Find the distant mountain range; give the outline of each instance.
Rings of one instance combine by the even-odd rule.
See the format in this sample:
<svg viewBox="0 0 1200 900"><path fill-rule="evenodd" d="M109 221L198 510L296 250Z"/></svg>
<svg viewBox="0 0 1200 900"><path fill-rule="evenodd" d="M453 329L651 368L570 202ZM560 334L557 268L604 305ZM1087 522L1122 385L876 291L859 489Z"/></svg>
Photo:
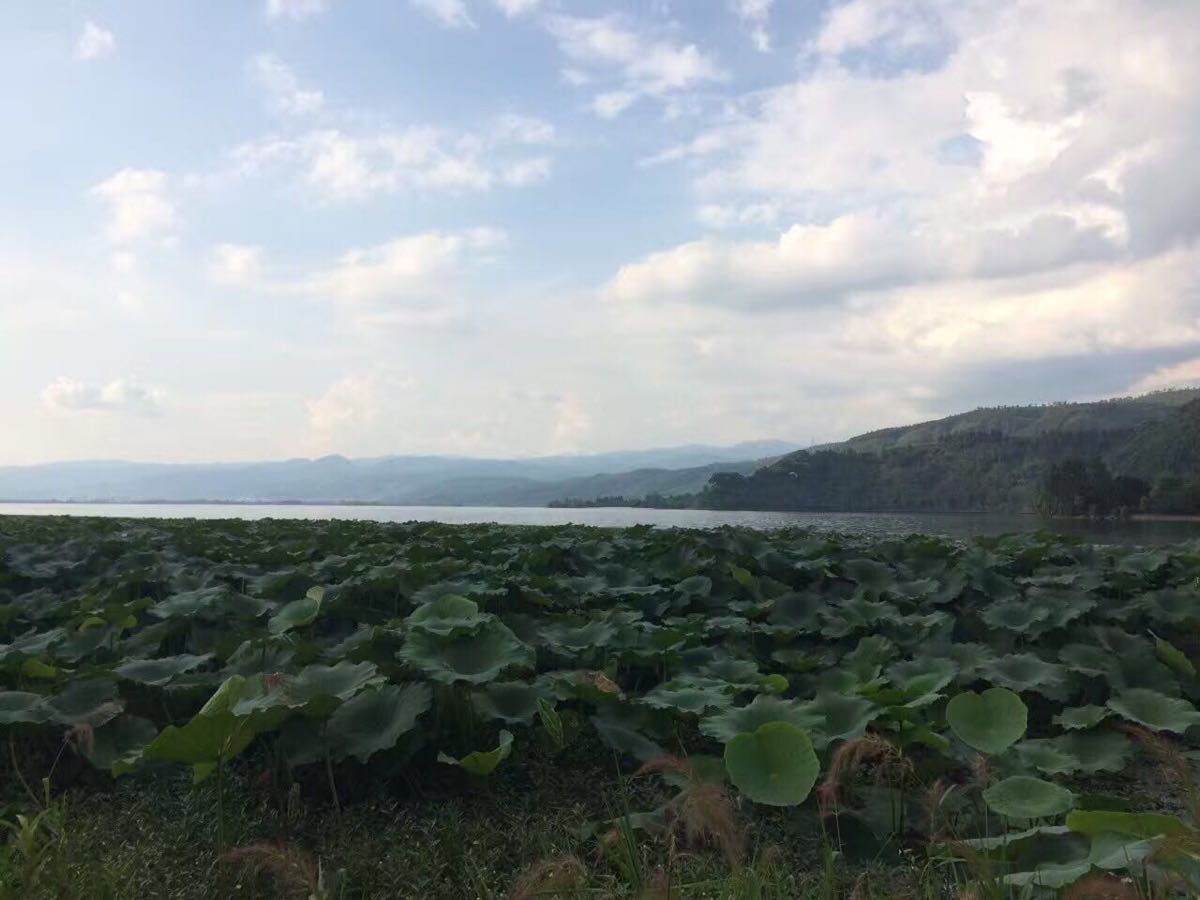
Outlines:
<svg viewBox="0 0 1200 900"><path fill-rule="evenodd" d="M1178 501L1167 496L1200 482L1200 389L1182 389L1096 402L980 409L929 422L874 431L837 443L790 453L748 475L718 472L695 502L705 508L801 510L1032 510L1037 501L1043 478L1054 464L1067 460L1099 460L1113 476L1129 476L1146 482L1150 507L1172 508Z"/></svg>
<svg viewBox="0 0 1200 900"><path fill-rule="evenodd" d="M797 445L769 439L726 446L697 445L585 455L564 455L522 459L487 459L441 456L395 456L353 460L341 456L254 463L181 464L98 461L69 462L0 468L0 500L18 501L383 503L401 505L512 505L539 506L567 497L589 500L600 496L695 493L701 490L714 472L752 473L761 463L795 450Z"/></svg>

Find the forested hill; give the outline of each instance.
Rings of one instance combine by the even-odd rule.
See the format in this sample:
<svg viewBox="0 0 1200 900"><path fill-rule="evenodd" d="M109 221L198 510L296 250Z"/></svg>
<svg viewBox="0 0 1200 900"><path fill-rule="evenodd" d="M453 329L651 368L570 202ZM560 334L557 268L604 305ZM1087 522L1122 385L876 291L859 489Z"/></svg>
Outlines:
<svg viewBox="0 0 1200 900"><path fill-rule="evenodd" d="M1200 498L1200 388L1088 403L982 409L934 421L871 432L841 443L790 454L746 477L733 473L715 475L699 498L699 505L710 508L880 510L1030 510L1047 501L1044 490L1056 466L1090 465L1085 474L1071 483L1080 496L1078 503L1068 498L1069 512L1092 506L1190 511L1191 497ZM1108 493L1099 501L1090 497L1093 490Z"/></svg>

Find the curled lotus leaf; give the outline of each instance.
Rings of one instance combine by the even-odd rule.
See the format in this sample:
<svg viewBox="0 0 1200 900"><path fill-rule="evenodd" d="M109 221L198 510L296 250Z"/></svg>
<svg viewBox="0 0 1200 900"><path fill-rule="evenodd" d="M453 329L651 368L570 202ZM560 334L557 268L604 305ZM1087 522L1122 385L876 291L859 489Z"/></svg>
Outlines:
<svg viewBox="0 0 1200 900"><path fill-rule="evenodd" d="M331 738L331 753L336 758L353 757L365 763L374 753L391 749L403 735L413 730L419 717L431 707L433 693L426 684L407 683L401 685L387 684L363 690L342 704L329 719L325 731Z"/></svg>
<svg viewBox="0 0 1200 900"><path fill-rule="evenodd" d="M1059 651L1059 660L1074 672L1088 676L1099 677L1104 677L1108 675L1111 669L1111 654L1098 645L1073 643L1065 646Z"/></svg>
<svg viewBox="0 0 1200 900"><path fill-rule="evenodd" d="M707 717L700 723L701 732L723 743L730 741L738 734L753 732L761 725L780 721L792 724L807 732L825 725L824 715L804 710L798 701L782 699L776 696L764 694L758 696L746 706L727 709Z"/></svg>
<svg viewBox="0 0 1200 900"><path fill-rule="evenodd" d="M1191 703L1181 698L1167 696L1147 688L1132 688L1109 700L1107 706L1122 717L1157 731L1163 730L1181 733L1200 722L1200 714Z"/></svg>
<svg viewBox="0 0 1200 900"><path fill-rule="evenodd" d="M84 755L95 768L112 772L115 776L131 768L141 756L143 751L156 737L157 729L150 720L131 715L121 715L94 731L90 741L80 741L80 747Z"/></svg>
<svg viewBox="0 0 1200 900"><path fill-rule="evenodd" d="M505 671L517 667L531 667L534 661L533 650L518 639L514 633L500 622L493 620L482 624L474 633L443 637L415 630L408 634L404 645L397 655L400 659L425 673L427 677L442 683L465 682L479 685L495 680Z"/></svg>
<svg viewBox="0 0 1200 900"><path fill-rule="evenodd" d="M1059 815L1068 811L1074 806L1074 796L1071 791L1051 782L1029 776L1017 775L1005 779L983 790L983 798L989 809L996 813L1010 818L1025 819L1045 818Z"/></svg>
<svg viewBox="0 0 1200 900"><path fill-rule="evenodd" d="M313 586L307 590L304 596L285 604L268 622L268 632L273 635L283 634L293 629L311 624L320 613L326 592L322 586Z"/></svg>
<svg viewBox="0 0 1200 900"><path fill-rule="evenodd" d="M159 618L220 618L229 617L254 620L268 609L268 603L260 598L254 598L237 592L227 585L219 585L175 594L150 607L149 613Z"/></svg>
<svg viewBox="0 0 1200 900"><path fill-rule="evenodd" d="M373 662L353 663L344 661L331 666L317 664L308 666L296 675L280 675L265 679L263 692L241 698L231 709L233 715L244 716L275 707L302 711L306 714L321 717L328 715L339 705L367 686L379 684L384 680Z"/></svg>
<svg viewBox="0 0 1200 900"><path fill-rule="evenodd" d="M1022 742L1015 747L1016 758L1026 767L1050 775L1070 774L1082 768L1080 760L1048 739L1036 739Z"/></svg>
<svg viewBox="0 0 1200 900"><path fill-rule="evenodd" d="M570 625L563 623L557 623L543 627L540 631L541 640L556 651L568 656L607 646L612 642L617 633L617 628L611 623L600 619L577 625Z"/></svg>
<svg viewBox="0 0 1200 900"><path fill-rule="evenodd" d="M760 675L757 663L752 660L727 657L722 657L707 663L699 669L700 675L734 684L742 684L753 683L759 680Z"/></svg>
<svg viewBox="0 0 1200 900"><path fill-rule="evenodd" d="M481 613L476 602L460 595L448 593L420 605L407 619L409 627L431 634L445 636L463 632L471 631L492 618L488 613Z"/></svg>
<svg viewBox="0 0 1200 900"><path fill-rule="evenodd" d="M1084 730L1093 728L1113 713L1111 709L1101 706L1090 705L1086 706L1066 708L1052 719L1053 723L1067 730Z"/></svg>
<svg viewBox="0 0 1200 900"><path fill-rule="evenodd" d="M991 755L1002 753L1025 735L1028 722L1028 709L1019 696L1011 690L997 687L986 690L981 694L970 691L960 693L950 700L946 709L946 719L955 735L966 744L976 750Z"/></svg>
<svg viewBox="0 0 1200 900"><path fill-rule="evenodd" d="M871 722L883 713L883 709L860 695L821 692L813 699L801 704L801 709L805 715L821 717L821 724L813 726L810 735L813 743L820 750L833 741L851 739L862 736Z"/></svg>
<svg viewBox="0 0 1200 900"><path fill-rule="evenodd" d="M27 724L42 724L51 720L53 713L47 705L45 697L35 693L19 691L2 691L0 695L0 725Z"/></svg>
<svg viewBox="0 0 1200 900"><path fill-rule="evenodd" d="M979 617L991 628L1000 628L1019 633L1029 632L1034 626L1050 617L1050 610L1046 607L1036 605L1020 598L1014 598L987 605L981 612Z"/></svg>
<svg viewBox="0 0 1200 900"><path fill-rule="evenodd" d="M538 701L541 695L534 686L521 682L494 682L485 686L483 690L473 695L472 701L477 711L485 718L499 720L509 724L529 724L538 710Z"/></svg>
<svg viewBox="0 0 1200 900"><path fill-rule="evenodd" d="M820 764L810 740L803 730L788 722L769 722L758 727L755 731L738 735L725 744L724 761L730 779L740 792L754 802L774 806L796 806L809 796L819 774Z"/></svg>
<svg viewBox="0 0 1200 900"><path fill-rule="evenodd" d="M458 766L470 773L479 776L485 776L490 774L510 755L514 736L506 730L502 730L499 736L499 744L494 750L486 751L475 751L460 758L455 758L439 751L437 759L441 763Z"/></svg>
<svg viewBox="0 0 1200 900"><path fill-rule="evenodd" d="M165 686L178 675L191 671L212 659L212 654L195 655L191 654L180 655L150 659L130 659L113 669L114 674L125 680L155 686Z"/></svg>

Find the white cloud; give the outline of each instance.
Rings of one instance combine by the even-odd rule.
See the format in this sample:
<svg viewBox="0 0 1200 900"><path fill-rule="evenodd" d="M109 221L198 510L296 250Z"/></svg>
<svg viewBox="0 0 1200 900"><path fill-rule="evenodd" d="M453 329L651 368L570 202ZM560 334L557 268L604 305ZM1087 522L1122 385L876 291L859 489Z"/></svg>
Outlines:
<svg viewBox="0 0 1200 900"><path fill-rule="evenodd" d="M301 21L324 12L329 7L329 0L266 0L265 8L267 16L272 19L285 18Z"/></svg>
<svg viewBox="0 0 1200 900"><path fill-rule="evenodd" d="M1129 388L1129 392L1134 394L1174 388L1189 387L1200 387L1200 356L1178 364L1159 368L1150 374L1141 379Z"/></svg>
<svg viewBox="0 0 1200 900"><path fill-rule="evenodd" d="M553 447L559 451L576 450L593 430L594 422L576 392L565 392L555 404L555 416L552 437Z"/></svg>
<svg viewBox="0 0 1200 900"><path fill-rule="evenodd" d="M330 432L350 426L370 422L376 417L379 400L377 379L369 375L348 375L331 385L316 399L306 403L311 428L319 432Z"/></svg>
<svg viewBox="0 0 1200 900"><path fill-rule="evenodd" d="M113 273L119 275L127 275L135 271L138 265L138 258L136 254L126 250L118 250L113 253L110 258L110 263Z"/></svg>
<svg viewBox="0 0 1200 900"><path fill-rule="evenodd" d="M769 52L771 48L771 39L768 26L771 10L775 0L733 0L734 11L737 16L750 30L751 38L758 52Z"/></svg>
<svg viewBox="0 0 1200 900"><path fill-rule="evenodd" d="M169 178L165 172L154 169L125 168L90 189L91 195L105 203L109 210L109 221L106 231L108 238L115 243L127 243L151 239L170 241L178 224L178 213L168 194Z"/></svg>
<svg viewBox="0 0 1200 900"><path fill-rule="evenodd" d="M163 399L162 391L124 379L117 379L101 385L78 381L61 375L41 391L42 403L48 410L61 413L82 412L106 412L150 416L160 413Z"/></svg>
<svg viewBox="0 0 1200 900"><path fill-rule="evenodd" d="M453 133L431 126L414 126L403 130L354 135L335 129L316 130L296 138L268 139L241 146L234 151L235 166L243 175L254 175L278 169L295 169L305 185L321 197L334 200L350 200L403 191L472 192L487 191L498 183L522 187L550 174L550 159L542 153L534 164L527 155L529 146L548 144L554 140L554 126L536 118L511 115L500 118L481 134Z"/></svg>
<svg viewBox="0 0 1200 900"><path fill-rule="evenodd" d="M89 21L85 25L76 42L75 49L75 59L82 61L90 61L100 59L108 56L115 52L116 46L116 40L113 32Z"/></svg>
<svg viewBox="0 0 1200 900"><path fill-rule="evenodd" d="M681 44L640 33L622 17L614 15L597 18L587 18L559 15L548 20L548 27L557 40L561 51L574 64L568 72L591 69L576 81L603 77L614 85L603 91L593 100L592 108L599 115L610 118L617 116L640 98L647 96L661 97L670 93L687 90L704 83L724 79L724 74L715 61L693 44Z"/></svg>
<svg viewBox="0 0 1200 900"><path fill-rule="evenodd" d="M277 57L271 54L265 53L254 56L247 65L249 73L266 94L271 110L282 114L298 116L318 112L325 102L322 91L303 88L293 70Z"/></svg>
<svg viewBox="0 0 1200 900"><path fill-rule="evenodd" d="M381 245L351 251L343 255L332 268L311 276L303 285L306 291L347 303L423 303L436 300L443 296L450 279L471 256L502 246L505 241L504 233L487 227L458 232L428 232L397 238Z"/></svg>
<svg viewBox="0 0 1200 900"><path fill-rule="evenodd" d="M470 15L464 0L409 0L412 6L433 18L442 26L448 28L474 28L475 24Z"/></svg>
<svg viewBox="0 0 1200 900"><path fill-rule="evenodd" d="M493 0L494 3L507 17L512 18L527 14L537 9L543 0Z"/></svg>
<svg viewBox="0 0 1200 900"><path fill-rule="evenodd" d="M209 266L209 278L219 284L229 286L241 286L254 283L261 273L262 261L262 251L260 247L225 243L214 248Z"/></svg>

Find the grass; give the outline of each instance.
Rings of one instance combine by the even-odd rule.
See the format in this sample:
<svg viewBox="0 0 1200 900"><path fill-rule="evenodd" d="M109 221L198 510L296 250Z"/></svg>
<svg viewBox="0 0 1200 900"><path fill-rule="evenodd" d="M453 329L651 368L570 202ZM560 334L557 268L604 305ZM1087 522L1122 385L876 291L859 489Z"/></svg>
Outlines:
<svg viewBox="0 0 1200 900"><path fill-rule="evenodd" d="M58 887L40 896L116 900L309 897L360 900L367 898L447 898L561 897L762 900L805 897L932 897L919 865L845 866L828 854L815 810L775 810L747 803L730 809L745 863L730 865L731 854L704 840L704 827L681 827L668 838L653 839L638 831L631 834L625 866L614 852L602 852L587 823L618 818L625 809L653 809L671 796L656 777L618 778L607 750L585 739L557 756L539 750L511 758L504 778L470 783L454 772L434 773L420 785L380 777L345 781L340 814L334 810L322 778L294 787L281 802L263 784L252 756L230 768L225 790L227 833L232 852L218 857L215 784L193 786L185 773L156 773L109 782L87 771L63 767L64 788L65 824L56 864L76 893ZM340 874L341 892L318 895L311 890L318 864L330 883ZM707 827L702 799L691 815ZM643 877L631 880L626 863L635 862ZM555 885L565 892L544 892Z"/></svg>

